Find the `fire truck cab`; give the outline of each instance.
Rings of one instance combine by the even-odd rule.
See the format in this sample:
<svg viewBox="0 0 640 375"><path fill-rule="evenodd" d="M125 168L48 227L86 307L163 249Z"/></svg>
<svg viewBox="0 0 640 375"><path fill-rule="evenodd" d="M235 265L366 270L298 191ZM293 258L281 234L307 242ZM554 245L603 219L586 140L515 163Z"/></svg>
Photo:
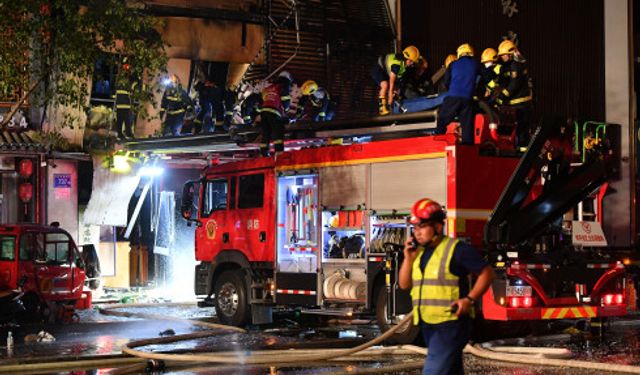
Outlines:
<svg viewBox="0 0 640 375"><path fill-rule="evenodd" d="M50 311L57 305L67 305L72 306L82 297L84 284L86 276L82 257L69 233L59 227L31 224L0 225L0 292L8 292L19 289L23 294L21 300L28 314L35 317L44 307Z"/></svg>

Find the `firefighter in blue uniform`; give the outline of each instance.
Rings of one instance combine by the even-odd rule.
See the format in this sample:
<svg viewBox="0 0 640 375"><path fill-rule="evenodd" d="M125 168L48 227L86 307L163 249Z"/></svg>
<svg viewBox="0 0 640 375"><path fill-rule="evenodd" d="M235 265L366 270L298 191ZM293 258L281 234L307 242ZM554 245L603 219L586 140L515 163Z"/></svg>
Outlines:
<svg viewBox="0 0 640 375"><path fill-rule="evenodd" d="M437 121L436 134L444 134L446 131L446 126L457 117L459 120L462 133L462 144L474 144L473 125L474 113L473 98L476 88L477 81L480 71L480 65L474 58L474 53L472 48L469 44L465 43L458 47L457 52L457 59L450 64L445 73L444 79L444 85L448 87L448 95L444 100L438 111Z"/></svg>
<svg viewBox="0 0 640 375"><path fill-rule="evenodd" d="M297 117L299 118L304 115L306 104L310 102L311 108L310 112L312 121L316 122L331 121L335 114L335 106L332 102L329 93L323 88L318 86L316 82L312 80L306 80L301 87L302 95L298 101L297 110Z"/></svg>
<svg viewBox="0 0 640 375"><path fill-rule="evenodd" d="M133 109L132 92L136 89L137 83L132 76L131 65L125 61L121 66L121 70L116 81L116 92L114 98L114 103L116 116L115 129L118 139L134 138L133 129L135 118Z"/></svg>
<svg viewBox="0 0 640 375"><path fill-rule="evenodd" d="M413 46L407 46L400 55L394 53L380 56L374 65L371 70L371 76L379 86L379 115L384 116L390 113L389 109L393 103L395 92L398 88L399 82L404 76L407 68L418 62L420 57L420 53L417 47Z"/></svg>
<svg viewBox="0 0 640 375"><path fill-rule="evenodd" d="M193 110L192 103L190 98L182 86L175 74L172 74L170 78L161 101L161 109L160 113L161 119L164 114L163 125L163 130L162 132L164 136L180 136L185 116L187 111Z"/></svg>
<svg viewBox="0 0 640 375"><path fill-rule="evenodd" d="M438 202L425 198L419 200L414 204L410 221L414 226L413 238L405 242L404 259L399 272L399 284L402 289L411 289L414 325L420 325L428 352L423 369L423 375L464 374L463 359L463 350L470 337L471 319L473 307L490 285L494 277L494 272L477 249L461 241L444 235L445 212ZM476 281L471 288L468 274L478 275Z"/></svg>

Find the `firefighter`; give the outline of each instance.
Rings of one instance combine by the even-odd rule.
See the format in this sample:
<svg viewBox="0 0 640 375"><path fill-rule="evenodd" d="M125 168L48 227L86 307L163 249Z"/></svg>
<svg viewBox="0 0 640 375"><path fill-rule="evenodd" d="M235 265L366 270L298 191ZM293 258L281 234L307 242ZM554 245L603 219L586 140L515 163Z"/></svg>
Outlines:
<svg viewBox="0 0 640 375"><path fill-rule="evenodd" d="M276 79L265 87L261 92L262 100L262 107L260 113L260 124L262 132L262 139L260 145L260 151L263 156L269 156L269 145L272 141L276 153L284 151L284 126L287 121L286 114L289 108L291 98L290 91L292 80L290 73L286 71L282 71Z"/></svg>
<svg viewBox="0 0 640 375"><path fill-rule="evenodd" d="M198 94L198 99L200 110L194 121L194 134L202 132L207 133L211 133L215 131L216 119L216 109L220 106L217 104L221 99L221 92L215 83L207 79L199 82L195 85L195 89Z"/></svg>
<svg viewBox="0 0 640 375"><path fill-rule="evenodd" d="M500 70L498 63L498 54L496 50L492 48L486 48L481 55L480 63L482 64L480 76L480 80L478 83L478 98L481 99L491 97L493 89L495 88L495 80Z"/></svg>
<svg viewBox="0 0 640 375"><path fill-rule="evenodd" d="M428 63L425 57L421 56L416 64L409 68L407 74L405 83L402 88L402 99L412 99L418 97L422 97L433 94L435 91L433 84L427 73Z"/></svg>
<svg viewBox="0 0 640 375"><path fill-rule="evenodd" d="M480 70L479 64L474 58L474 52L470 44L464 43L457 48L457 59L450 64L445 73L444 79L444 84L448 89L448 95L444 100L438 111L437 121L436 134L444 134L446 131L446 126L458 116L462 133L462 144L473 144L474 140L473 129L473 118L474 114L472 97L475 93L477 80Z"/></svg>
<svg viewBox="0 0 640 375"><path fill-rule="evenodd" d="M411 238L405 242L404 257L398 276L399 284L402 289L410 289L413 305L413 323L421 327L425 343L429 349L422 374L464 374L462 350L469 340L473 307L490 285L494 277L494 272L478 250L466 243L444 235L445 213L441 205L432 200L425 198L417 201L413 206L410 221L415 228ZM477 275L477 279L471 288L467 277L471 274Z"/></svg>
<svg viewBox="0 0 640 375"><path fill-rule="evenodd" d="M331 121L335 114L335 106L330 97L329 93L323 88L318 86L316 82L312 80L307 80L302 84L301 89L302 95L297 103L296 117L301 118L304 114L306 104L310 103L312 108L310 112L312 121L316 122Z"/></svg>
<svg viewBox="0 0 640 375"><path fill-rule="evenodd" d="M418 48L414 46L408 46L399 54L392 53L379 57L376 63L371 70L371 76L379 86L379 114L383 116L390 113L389 108L393 103L396 86L405 74L406 68L418 62L420 55Z"/></svg>
<svg viewBox="0 0 640 375"><path fill-rule="evenodd" d="M134 113L132 108L133 104L131 96L137 85L137 83L133 78L131 70L131 65L125 60L121 66L121 70L116 81L116 90L114 104L116 116L115 129L118 139L134 138L133 127L135 119Z"/></svg>
<svg viewBox="0 0 640 375"><path fill-rule="evenodd" d="M193 109L191 99L182 86L177 76L173 73L166 83L167 87L163 95L161 102L161 109L160 113L161 119L164 114L163 125L163 135L166 136L180 136L185 116L187 111L192 111Z"/></svg>
<svg viewBox="0 0 640 375"><path fill-rule="evenodd" d="M252 92L242 101L241 106L241 113L244 125L249 125L253 124L256 118L259 114L262 106L262 97L261 93Z"/></svg>
<svg viewBox="0 0 640 375"><path fill-rule="evenodd" d="M227 88L224 93L224 115L223 130L228 131L232 123L234 113L235 97L235 90L231 88Z"/></svg>
<svg viewBox="0 0 640 375"><path fill-rule="evenodd" d="M505 40L498 46L498 52L501 62L501 67L497 78L500 88L496 95L496 103L501 106L505 106L514 109L516 120L516 145L520 151L526 150L530 139L530 126L533 95L526 61L518 51L515 44L510 40ZM514 58L517 53L521 58Z"/></svg>

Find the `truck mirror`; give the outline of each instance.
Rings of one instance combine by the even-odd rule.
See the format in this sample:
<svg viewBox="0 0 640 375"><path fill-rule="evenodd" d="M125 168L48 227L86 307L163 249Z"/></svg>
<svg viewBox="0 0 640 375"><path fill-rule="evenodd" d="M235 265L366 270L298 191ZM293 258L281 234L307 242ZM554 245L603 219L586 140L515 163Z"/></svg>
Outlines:
<svg viewBox="0 0 640 375"><path fill-rule="evenodd" d="M196 197L196 183L199 183L199 181L189 181L184 184L181 200L181 209L180 211L183 218L189 222L194 222L199 225L199 221L193 216L196 214L196 208L194 204Z"/></svg>

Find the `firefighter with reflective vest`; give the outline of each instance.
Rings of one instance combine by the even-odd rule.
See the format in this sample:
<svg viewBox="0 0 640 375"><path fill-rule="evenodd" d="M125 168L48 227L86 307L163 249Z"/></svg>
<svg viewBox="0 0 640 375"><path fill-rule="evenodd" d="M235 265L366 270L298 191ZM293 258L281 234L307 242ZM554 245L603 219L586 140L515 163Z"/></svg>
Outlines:
<svg viewBox="0 0 640 375"><path fill-rule="evenodd" d="M483 52L481 56L480 62L482 65L480 76L480 80L478 83L478 99L490 98L495 88L495 79L500 71L500 67L498 64L498 54L496 50L492 48L486 48Z"/></svg>
<svg viewBox="0 0 640 375"><path fill-rule="evenodd" d="M473 307L490 285L494 277L493 271L480 252L469 244L447 236L443 232L446 215L441 205L430 199L425 198L417 201L412 208L410 221L414 228L412 236L405 242L404 257L399 273L399 284L402 289L410 289L413 306L413 323L421 327L425 343L429 349L422 374L464 374L462 350L469 340ZM475 283L470 285L469 274L478 275Z"/></svg>
<svg viewBox="0 0 640 375"><path fill-rule="evenodd" d="M133 109L132 92L137 88L137 83L132 76L131 65L125 61L121 66L121 70L116 81L116 92L114 96L114 104L116 116L115 129L114 129L119 139L134 138L133 129L135 118Z"/></svg>
<svg viewBox="0 0 640 375"><path fill-rule="evenodd" d="M530 127L531 119L533 94L528 70L525 59L520 55L514 42L510 40L505 40L498 46L498 55L501 61L499 71L496 80L498 88L495 94L495 102L500 106L510 107L515 111L516 123L517 123L516 130L517 147L522 151L526 150L530 139ZM517 53L521 58L516 58Z"/></svg>
<svg viewBox="0 0 640 375"><path fill-rule="evenodd" d="M311 106L311 119L315 122L331 121L335 113L334 105L328 92L323 88L318 86L316 82L312 80L307 80L302 84L301 89L302 95L299 100L297 106L297 113L296 117L301 118L305 110L305 107L309 102Z"/></svg>
<svg viewBox="0 0 640 375"><path fill-rule="evenodd" d="M262 107L260 113L260 124L262 132L262 139L260 145L260 151L263 156L269 156L269 146L272 141L276 153L284 151L284 126L287 121L286 114L288 112L291 99L290 92L292 81L291 73L283 70L276 79L265 87L261 92L262 98Z"/></svg>
<svg viewBox="0 0 640 375"><path fill-rule="evenodd" d="M417 63L421 55L417 47L413 46L408 46L399 54L392 53L379 57L376 63L371 70L371 76L379 86L379 115L388 115L390 112L389 108L393 104L394 96L398 83L404 76L407 68Z"/></svg>
<svg viewBox="0 0 640 375"><path fill-rule="evenodd" d="M182 86L177 76L173 73L166 84L167 86L161 101L161 109L160 113L161 119L164 114L163 125L163 135L166 136L180 136L185 116L187 111L192 111L193 109L191 98L188 95Z"/></svg>

